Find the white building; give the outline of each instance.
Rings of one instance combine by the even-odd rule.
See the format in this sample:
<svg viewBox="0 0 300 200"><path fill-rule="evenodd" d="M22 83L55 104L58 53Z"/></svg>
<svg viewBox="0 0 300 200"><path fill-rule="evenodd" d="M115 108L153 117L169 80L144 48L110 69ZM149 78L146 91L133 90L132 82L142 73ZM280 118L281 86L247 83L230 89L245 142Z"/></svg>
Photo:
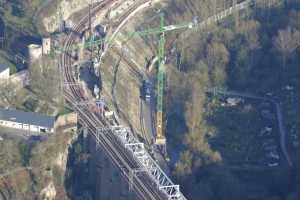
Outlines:
<svg viewBox="0 0 300 200"><path fill-rule="evenodd" d="M243 100L240 98L232 98L230 97L226 99L227 104L230 106L236 106Z"/></svg>
<svg viewBox="0 0 300 200"><path fill-rule="evenodd" d="M10 74L10 69L7 65L3 64L0 64L0 81L5 80L6 82L9 78Z"/></svg>
<svg viewBox="0 0 300 200"><path fill-rule="evenodd" d="M42 55L43 49L42 51L42 46L37 44L32 44L28 45L29 56L31 58L29 59L32 64L35 60L36 60L40 58Z"/></svg>
<svg viewBox="0 0 300 200"><path fill-rule="evenodd" d="M53 133L54 131L55 122L55 118L53 117L46 116L36 113L13 110L4 109L0 108L0 126L1 126L18 129L32 132L43 133Z"/></svg>
<svg viewBox="0 0 300 200"><path fill-rule="evenodd" d="M43 38L42 41L42 51L43 55L46 55L51 53L51 39L49 38Z"/></svg>

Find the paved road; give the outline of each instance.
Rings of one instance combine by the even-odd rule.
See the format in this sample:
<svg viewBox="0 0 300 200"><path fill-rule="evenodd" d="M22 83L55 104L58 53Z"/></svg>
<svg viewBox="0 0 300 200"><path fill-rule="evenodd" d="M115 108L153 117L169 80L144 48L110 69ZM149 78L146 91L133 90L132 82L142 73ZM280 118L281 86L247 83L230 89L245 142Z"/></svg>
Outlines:
<svg viewBox="0 0 300 200"><path fill-rule="evenodd" d="M279 103L274 101L275 102L273 102L276 108L276 109L278 124L280 132L280 143L281 149L286 158L287 161L290 166L292 166L293 165L288 152L287 150L286 143L286 130L284 125L282 111L281 107Z"/></svg>
<svg viewBox="0 0 300 200"><path fill-rule="evenodd" d="M280 136L280 146L281 150L285 157L290 167L291 166L293 165L288 152L287 150L286 141L286 135L287 135L283 120L283 116L281 107L279 102L273 98L271 98L263 97L248 93L244 93L232 91L228 91L215 89L208 89L207 92L216 94L220 94L230 96L236 96L238 97L249 98L264 101L268 101L272 103L274 106L275 107L278 124Z"/></svg>

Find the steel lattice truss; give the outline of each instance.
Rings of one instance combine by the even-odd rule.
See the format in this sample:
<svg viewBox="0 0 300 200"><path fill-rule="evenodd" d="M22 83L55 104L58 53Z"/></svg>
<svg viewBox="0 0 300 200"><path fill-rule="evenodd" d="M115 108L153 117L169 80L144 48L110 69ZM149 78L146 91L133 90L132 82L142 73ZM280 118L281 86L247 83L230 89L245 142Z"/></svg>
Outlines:
<svg viewBox="0 0 300 200"><path fill-rule="evenodd" d="M137 170L147 172L157 185L159 189L163 192L168 196L168 200L187 200L184 196L180 191L180 185L175 185L148 153L144 146L144 144L138 141L133 135L129 128L126 128L122 126L112 126L111 129L112 133L117 136L120 141L125 147L127 149L133 154L135 159L140 165L140 169Z"/></svg>
<svg viewBox="0 0 300 200"><path fill-rule="evenodd" d="M131 171L138 172L144 172L148 173L153 180L161 191L166 194L169 200L187 200L184 196L180 191L180 186L174 184L153 159L149 154L145 148L143 143L139 142L137 138L134 137L130 129L126 128L122 126L111 126L108 131L115 135L128 151L131 152L134 158L139 165L139 169L134 169ZM189 23L183 26L178 26L172 25L164 27L163 32L179 29L187 28L191 28L195 31L198 31L211 24L217 22L221 20L232 13L246 8L254 4L257 0L246 0L241 3L235 5L215 15L214 15L199 23L193 24ZM63 65L59 65L62 72L61 85L62 89L69 88L82 85L80 83L70 82L62 82L66 76L65 70L63 70ZM72 104L79 112L81 106L88 105L91 103L85 100ZM99 141L101 140L100 134L107 131L105 128L96 127L97 129L96 140ZM74 101L71 97L64 94L67 99ZM80 86L73 90L83 90ZM182 38L188 37L188 33ZM140 32L141 36L144 32ZM100 2L101 0L96 1ZM81 111L84 113L84 110Z"/></svg>

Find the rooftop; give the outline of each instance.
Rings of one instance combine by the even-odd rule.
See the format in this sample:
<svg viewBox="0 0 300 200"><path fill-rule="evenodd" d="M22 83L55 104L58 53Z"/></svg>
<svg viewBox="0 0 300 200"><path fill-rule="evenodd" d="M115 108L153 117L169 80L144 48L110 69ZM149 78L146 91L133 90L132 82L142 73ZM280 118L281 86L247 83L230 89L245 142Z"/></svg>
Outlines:
<svg viewBox="0 0 300 200"><path fill-rule="evenodd" d="M48 128L52 128L54 127L55 117L51 117L43 115L37 113L20 111L16 110L12 110L0 108L0 120L10 121L14 121L20 123L34 125Z"/></svg>

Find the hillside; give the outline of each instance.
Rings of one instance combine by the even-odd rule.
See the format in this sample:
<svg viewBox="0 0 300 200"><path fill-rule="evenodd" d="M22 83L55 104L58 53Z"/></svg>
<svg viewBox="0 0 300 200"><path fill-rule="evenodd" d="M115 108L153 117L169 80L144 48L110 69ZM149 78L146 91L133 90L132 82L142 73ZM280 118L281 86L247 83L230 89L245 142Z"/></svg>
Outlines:
<svg viewBox="0 0 300 200"><path fill-rule="evenodd" d="M300 3L296 0L283 1L277 0L261 0L259 4L254 5L213 25L206 27L199 31L191 30L168 32L166 36L166 97L165 102L167 149L170 162L161 162L168 165L171 179L180 184L181 189L188 199L217 200L300 200L300 172L300 122L299 117L300 101L300 68ZM73 199L78 197L100 199L135 199L126 182L108 159L103 151L98 149L93 139L72 133L58 133L46 140L37 142L28 140L7 138L0 142L0 175L18 168L24 169L8 175L0 184L0 200L3 194L10 199L37 199L48 194L54 199ZM115 45L104 57L101 67L101 77L102 94L109 107L114 109L122 122L132 128L139 138L145 137L145 125L142 121L145 102L142 98L143 81L150 80L157 83L157 65L150 73L148 67L152 60L157 54L158 38L156 34L149 36L138 36L125 41L121 46ZM13 44L20 39L23 46L32 41L40 42L40 34L44 34L57 28L56 1L49 9L41 8L41 1L11 1L0 8L1 17L7 28L9 33L15 32L8 40L8 47L0 52L5 62L13 66L14 62L8 57L13 54L7 50L17 51ZM215 1L203 0L165 0L155 4L154 8L138 14L126 24L120 35L125 35L129 33L159 26L160 13L164 13L166 25L200 21L230 6L236 1L222 0ZM31 66L30 73L36 78L31 86L18 94L20 102L17 107L22 109L47 113L57 113L64 110L59 102L49 106L49 102L59 96L57 72L54 61L49 55ZM72 7L74 12L80 9L80 4L85 4L87 0L62 0L59 5L65 8ZM282 147L286 147L291 160L290 165ZM62 18L68 18L73 12L64 12ZM41 20L34 22L34 16L40 16ZM46 101L40 106L36 99ZM146 145L150 150L153 141ZM24 96L33 96L25 101ZM282 133L286 138L286 143L282 138Z"/></svg>
<svg viewBox="0 0 300 200"><path fill-rule="evenodd" d="M5 195L6 199L22 199L26 200L39 199L68 199L67 196L64 184L66 165L68 154L68 150L74 138L74 133L61 133L52 136L46 140L38 140L34 139L25 140L19 137L16 137L5 135L2 130L1 135L5 140L0 141L0 154L1 160L0 165L1 175L0 188L0 192Z"/></svg>
<svg viewBox="0 0 300 200"><path fill-rule="evenodd" d="M296 155L299 149L292 144L299 133L293 128L297 127L299 116L293 112L294 108L299 108L297 92L299 71L297 64L299 60L299 51L297 47L299 39L299 4L292 4L284 5L276 4L270 7L260 3L254 12L252 9L239 13L239 19L234 16L215 26L210 27L200 32L191 32L188 38L183 41L177 39L174 45L182 59L179 66L175 59L169 66L168 78L167 123L167 132L170 143L169 153L175 165L174 174L183 185L183 190L191 200L200 197L206 199L299 199L299 194L295 188L299 187L299 160L297 156L293 156L294 166L290 169L281 154L280 167L268 167L268 159L263 146L266 141L274 142L277 149L280 153L279 140L279 134L276 121L268 121L261 116L262 102L244 99L242 103L233 108L225 107L228 96L215 96L206 94L206 89L216 87L223 90L254 94L263 97L270 92L280 100L284 109L283 113L288 130L288 149L291 154ZM193 17L203 15L194 1L173 1L169 4L167 17L170 23L183 20L187 21ZM272 126L274 136L263 138L257 135L267 125ZM200 8L211 8L211 4L202 2ZM282 50L285 41L290 50ZM286 36L286 40L279 39ZM172 40L172 36L167 38Z"/></svg>

